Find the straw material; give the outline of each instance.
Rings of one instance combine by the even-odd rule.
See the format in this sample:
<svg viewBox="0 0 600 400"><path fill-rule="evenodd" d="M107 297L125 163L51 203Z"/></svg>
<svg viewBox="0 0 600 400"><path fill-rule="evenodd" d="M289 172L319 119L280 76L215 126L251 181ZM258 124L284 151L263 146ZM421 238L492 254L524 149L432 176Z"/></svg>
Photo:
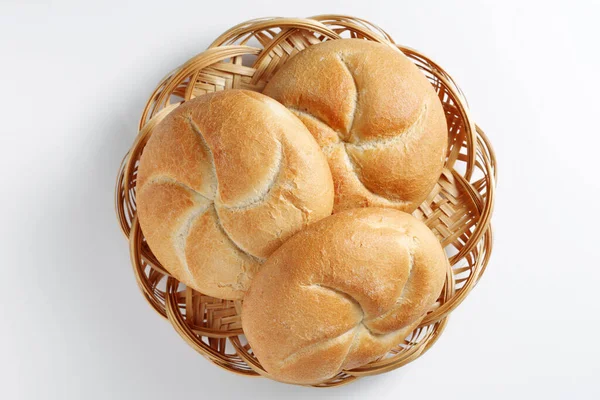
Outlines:
<svg viewBox="0 0 600 400"><path fill-rule="evenodd" d="M166 272L146 244L137 220L135 197L137 168L142 151L155 126L171 111L184 101L205 93L235 88L261 91L272 75L294 54L321 41L348 38L362 38L396 46L413 61L427 77L437 92L446 113L449 138L448 158L442 176L428 198L413 214L428 225L437 236L449 255L449 268L445 286L438 301L417 329L398 346L381 359L359 368L342 372L332 379L315 386L329 387L348 383L361 376L378 374L398 368L416 359L434 344L446 325L449 315L466 297L481 277L489 260L492 247L492 233L490 222L493 207L496 172L495 156L487 138L471 117L465 97L453 80L439 65L417 51L394 43L391 37L381 29L362 19L336 15L323 15L306 19L268 18L249 21L233 27L215 40L210 47L167 75L152 93L142 114L139 133L121 166L116 184L116 212L123 232L129 241L131 258L137 283L149 304L172 324L176 331L196 350L217 365L233 372L251 376L269 376L254 356L244 337L241 327L239 302L212 298L187 288Z"/></svg>

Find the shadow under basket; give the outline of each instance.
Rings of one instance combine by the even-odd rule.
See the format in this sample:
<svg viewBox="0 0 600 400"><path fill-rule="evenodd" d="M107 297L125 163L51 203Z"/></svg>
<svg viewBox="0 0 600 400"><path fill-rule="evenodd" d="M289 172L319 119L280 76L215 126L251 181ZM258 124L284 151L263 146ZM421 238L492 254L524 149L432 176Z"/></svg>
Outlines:
<svg viewBox="0 0 600 400"><path fill-rule="evenodd" d="M241 304L235 301L212 298L186 287L167 273L147 246L137 219L135 198L137 169L142 151L154 128L168 113L186 100L210 92L237 88L261 92L271 77L290 57L309 46L328 40L356 38L391 44L398 47L425 74L437 93L445 111L447 121L449 142L445 168L434 189L413 215L424 222L438 237L449 258L449 268L445 285L440 297L420 325L401 343L380 359L359 368L343 371L333 378L314 386L329 387L348 383L362 376L378 374L398 368L416 359L432 346L443 331L449 315L466 297L481 277L489 260L492 247L491 213L493 208L496 174L495 157L488 139L471 118L465 97L452 78L437 64L417 51L394 43L391 37L380 28L362 19L337 15L323 15L306 19L270 18L252 20L233 27L215 40L210 47L167 75L154 90L143 111L139 126L140 130L119 171L116 187L116 212L123 232L129 241L131 260L138 285L149 304L173 325L176 331L197 351L215 364L230 371L249 376L270 376L261 366L244 338L240 318Z"/></svg>

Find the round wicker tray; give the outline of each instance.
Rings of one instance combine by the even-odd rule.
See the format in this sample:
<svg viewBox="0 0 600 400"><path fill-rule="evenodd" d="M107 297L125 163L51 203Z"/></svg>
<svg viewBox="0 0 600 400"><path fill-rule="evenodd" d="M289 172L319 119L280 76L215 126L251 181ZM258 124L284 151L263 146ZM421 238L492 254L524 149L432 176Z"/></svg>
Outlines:
<svg viewBox="0 0 600 400"><path fill-rule="evenodd" d="M453 80L439 65L417 51L394 43L391 37L380 28L362 19L337 15L322 15L306 19L272 18L252 20L233 27L215 40L210 47L167 75L152 93L141 116L139 133L120 167L116 187L116 212L123 232L129 241L131 259L139 288L152 307L172 324L175 329L194 349L214 363L230 371L250 376L269 376L254 356L243 335L240 319L240 304L234 301L212 298L187 288L167 273L154 256L145 241L137 220L135 198L137 168L142 151L156 124L183 101L208 92L237 88L261 91L272 75L294 54L315 43L352 37L394 44L411 59L429 79L443 104L448 124L449 145L446 165L438 183L427 199L413 214L432 229L449 255L450 266L445 287L436 304L417 329L398 346L381 359L359 368L342 372L332 379L315 386L328 387L348 383L361 376L379 374L402 366L416 359L433 345L445 327L449 313L457 307L474 287L484 271L490 256L492 245L491 215L493 207L496 172L494 153L484 133L472 120L465 97Z"/></svg>

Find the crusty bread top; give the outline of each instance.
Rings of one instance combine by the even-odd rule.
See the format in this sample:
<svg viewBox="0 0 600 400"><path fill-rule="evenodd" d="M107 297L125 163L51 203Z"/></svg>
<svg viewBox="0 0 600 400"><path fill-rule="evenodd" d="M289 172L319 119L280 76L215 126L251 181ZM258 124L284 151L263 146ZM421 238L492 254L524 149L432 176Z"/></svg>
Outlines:
<svg viewBox="0 0 600 400"><path fill-rule="evenodd" d="M443 108L432 86L414 64L398 50L388 45L360 39L328 40L300 52L283 65L267 85L263 93L279 101L300 117L326 153L333 175L336 193L334 212L344 209L365 206L391 207L411 212L424 200L438 180L445 161L447 149L447 129Z"/></svg>
<svg viewBox="0 0 600 400"><path fill-rule="evenodd" d="M340 370L358 367L376 359L403 340L418 324L439 296L444 282L448 264L444 251L433 233L422 223L410 215L393 209L365 208L344 211L326 218L297 233L272 254L255 277L244 299L242 314L242 326L254 353L265 369L275 379L288 382L306 384L321 382L337 374Z"/></svg>
<svg viewBox="0 0 600 400"><path fill-rule="evenodd" d="M258 93L241 90L229 90L197 97L179 106L157 125L142 154L138 173L137 196L138 213L142 229L151 249L167 270L187 285L208 295L223 298L241 298L258 266L288 237L305 226L331 213L333 201L333 183L327 163L315 140L297 118L276 101Z"/></svg>

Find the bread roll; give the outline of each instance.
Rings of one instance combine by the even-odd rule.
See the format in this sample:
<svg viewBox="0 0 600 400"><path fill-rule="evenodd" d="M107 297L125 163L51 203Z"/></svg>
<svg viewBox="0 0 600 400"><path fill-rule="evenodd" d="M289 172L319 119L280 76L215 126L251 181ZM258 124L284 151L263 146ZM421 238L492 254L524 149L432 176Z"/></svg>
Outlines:
<svg viewBox="0 0 600 400"><path fill-rule="evenodd" d="M262 94L240 90L228 90L202 96L186 102L174 110L156 127L143 152L138 172L137 201L139 220L148 244L158 259L173 276L190 287L210 296L227 299L240 299L247 288L252 277L263 261L291 235L311 223L331 214L333 202L333 182L326 160L314 139L300 121L282 105Z"/></svg>
<svg viewBox="0 0 600 400"><path fill-rule="evenodd" d="M296 234L272 254L255 277L244 299L242 311L242 323L244 332L254 353L265 369L274 379L297 384L315 384L335 376L339 371L364 365L382 356L413 331L438 298L444 283L448 264L444 251L433 233L422 223L410 215L393 209L363 208L343 211L320 221Z"/></svg>
<svg viewBox="0 0 600 400"><path fill-rule="evenodd" d="M443 108L431 84L412 62L398 50L388 45L360 39L343 39L324 42L307 48L289 60L270 80L263 93L279 101L300 117L320 144L328 159L335 185L335 199L334 212L350 208L370 206L390 207L411 213L425 200L440 176L447 153L447 128Z"/></svg>

